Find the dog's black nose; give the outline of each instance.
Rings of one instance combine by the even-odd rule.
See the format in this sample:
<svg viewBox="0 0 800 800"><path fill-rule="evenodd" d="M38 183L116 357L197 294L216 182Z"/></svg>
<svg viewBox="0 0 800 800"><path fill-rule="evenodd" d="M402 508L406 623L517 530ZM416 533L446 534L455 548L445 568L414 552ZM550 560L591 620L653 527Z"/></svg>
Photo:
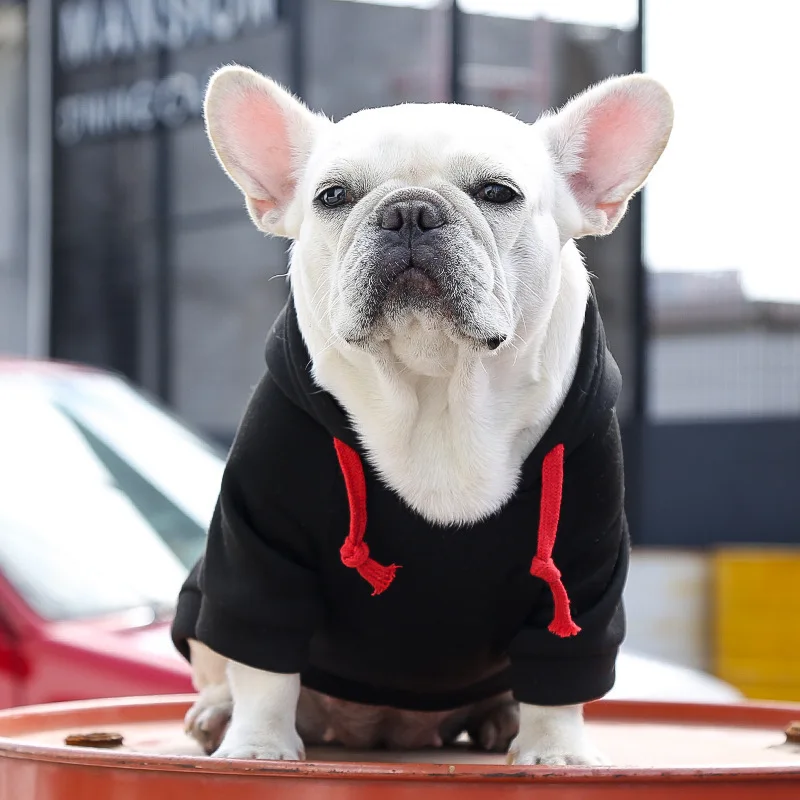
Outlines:
<svg viewBox="0 0 800 800"><path fill-rule="evenodd" d="M412 234L415 229L423 232L441 227L446 223L441 210L431 203L424 200L407 200L392 203L380 211L378 220L380 227L384 230L395 231L399 232L409 228Z"/></svg>

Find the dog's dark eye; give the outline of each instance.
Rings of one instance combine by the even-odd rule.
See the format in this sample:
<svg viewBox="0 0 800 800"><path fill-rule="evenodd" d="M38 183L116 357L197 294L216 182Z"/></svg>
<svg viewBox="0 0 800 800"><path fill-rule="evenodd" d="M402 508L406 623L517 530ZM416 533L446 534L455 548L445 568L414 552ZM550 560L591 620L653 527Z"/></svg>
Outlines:
<svg viewBox="0 0 800 800"><path fill-rule="evenodd" d="M322 205L328 208L334 208L350 202L351 198L350 194L345 187L336 185L327 188L320 193L317 198Z"/></svg>
<svg viewBox="0 0 800 800"><path fill-rule="evenodd" d="M505 185L497 183L486 183L475 194L476 199L481 200L495 204L505 204L510 202L518 196L516 191Z"/></svg>

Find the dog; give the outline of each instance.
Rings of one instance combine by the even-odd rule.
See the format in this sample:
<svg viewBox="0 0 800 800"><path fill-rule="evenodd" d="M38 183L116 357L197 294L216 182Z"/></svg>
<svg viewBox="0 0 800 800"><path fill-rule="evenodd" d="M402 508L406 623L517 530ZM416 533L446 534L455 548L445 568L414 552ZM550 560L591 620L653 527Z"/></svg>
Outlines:
<svg viewBox="0 0 800 800"><path fill-rule="evenodd" d="M582 706L612 688L617 650L625 631L621 597L629 558L621 448L615 410L620 374L607 349L593 291L575 239L611 234L667 145L674 115L669 94L657 81L639 74L607 79L530 125L493 109L447 104L408 104L360 111L336 123L310 110L272 80L244 67L226 66L212 76L205 100L206 129L219 163L243 193L251 220L262 233L291 239L290 299L267 340L267 371L253 393L231 449L206 549L180 594L172 638L191 663L199 698L186 717L187 729L212 754L222 758L302 759L307 745L334 742L350 747L439 748L467 733L478 748L507 752L509 764L594 765L606 762L585 731Z"/></svg>

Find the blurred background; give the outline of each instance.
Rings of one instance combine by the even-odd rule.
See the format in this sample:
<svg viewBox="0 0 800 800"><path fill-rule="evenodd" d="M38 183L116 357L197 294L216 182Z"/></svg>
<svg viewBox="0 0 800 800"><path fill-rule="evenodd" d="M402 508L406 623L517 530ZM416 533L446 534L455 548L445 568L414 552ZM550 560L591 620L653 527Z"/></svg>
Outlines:
<svg viewBox="0 0 800 800"><path fill-rule="evenodd" d="M0 0L0 486L0 704L187 689L186 667L172 654L166 632L177 587L202 546L225 455L251 389L263 370L263 339L286 298L286 242L265 239L247 220L241 196L213 159L199 116L208 75L223 63L238 62L266 72L335 120L364 106L448 100L494 106L529 121L604 76L646 69L670 88L677 108L674 136L644 195L610 239L583 241L611 345L626 382L619 410L626 449L629 516L636 551L627 593L630 653L715 675L748 697L800 700L800 365L800 271L789 235L800 210L800 172L792 98L799 69L795 39L800 5L779 0L750 3L628 0L190 0ZM667 673L635 672L641 683L666 689Z"/></svg>

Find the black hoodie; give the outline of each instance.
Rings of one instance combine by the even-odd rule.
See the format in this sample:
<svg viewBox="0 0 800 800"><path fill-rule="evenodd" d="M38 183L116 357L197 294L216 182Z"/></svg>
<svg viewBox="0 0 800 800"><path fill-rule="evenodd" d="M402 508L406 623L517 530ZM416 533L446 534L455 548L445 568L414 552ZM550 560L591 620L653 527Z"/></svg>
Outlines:
<svg viewBox="0 0 800 800"><path fill-rule="evenodd" d="M268 369L249 402L229 456L204 555L181 591L172 635L177 647L188 658L187 638L196 638L230 659L267 671L302 674L302 684L340 699L418 710L449 710L512 689L518 701L540 705L578 704L603 696L613 685L616 654L624 633L622 592L627 570L629 545L624 511L622 449L614 406L620 390L619 371L609 352L593 293L587 305L577 372L564 403L550 428L523 464L516 494L492 517L466 527L435 526L418 515L375 474L341 406L315 384L291 299L269 334L266 357Z"/></svg>

